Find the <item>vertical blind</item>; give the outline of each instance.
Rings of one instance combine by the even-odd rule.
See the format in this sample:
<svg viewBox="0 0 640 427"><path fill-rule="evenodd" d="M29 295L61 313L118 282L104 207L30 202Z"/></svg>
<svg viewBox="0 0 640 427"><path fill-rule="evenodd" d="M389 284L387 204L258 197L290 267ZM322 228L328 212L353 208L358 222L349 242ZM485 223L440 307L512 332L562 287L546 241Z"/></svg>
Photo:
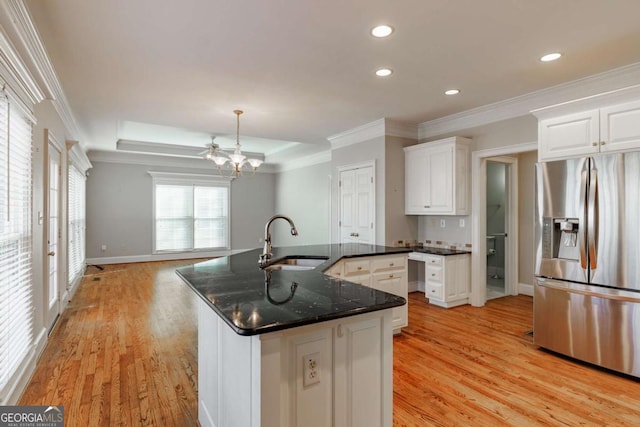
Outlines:
<svg viewBox="0 0 640 427"><path fill-rule="evenodd" d="M75 165L70 165L68 173L68 257L69 285L73 284L83 273L83 266L85 258L85 240L86 218L85 212L86 192L85 194L86 182L85 177Z"/></svg>
<svg viewBox="0 0 640 427"><path fill-rule="evenodd" d="M21 366L31 347L33 339L33 324L34 310L33 303L32 258L31 198L32 184L32 166L31 123L20 110L11 103L4 94L0 94L0 401L4 394L4 388Z"/></svg>
<svg viewBox="0 0 640 427"><path fill-rule="evenodd" d="M183 251L222 248L229 248L229 186L172 184L155 184L155 251Z"/></svg>

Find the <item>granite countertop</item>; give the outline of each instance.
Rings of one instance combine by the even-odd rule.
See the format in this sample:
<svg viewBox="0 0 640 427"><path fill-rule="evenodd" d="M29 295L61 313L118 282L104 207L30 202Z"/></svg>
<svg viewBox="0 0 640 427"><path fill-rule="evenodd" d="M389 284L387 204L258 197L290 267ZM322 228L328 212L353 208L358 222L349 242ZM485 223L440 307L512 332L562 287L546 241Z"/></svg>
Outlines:
<svg viewBox="0 0 640 427"><path fill-rule="evenodd" d="M472 252L467 250L453 249L443 248L441 247L415 246L410 248L412 252L417 252L435 255L440 255L444 256L453 255L469 254Z"/></svg>
<svg viewBox="0 0 640 427"><path fill-rule="evenodd" d="M195 264L177 269L177 274L239 335L254 335L400 306L407 302L404 298L346 281L329 277L322 273L340 259L347 258L412 252L412 248L397 248L358 244L329 244L273 248L272 262L282 258L295 256L310 257L327 257L324 262L312 270L274 270L269 273L259 267L258 260L261 248Z"/></svg>

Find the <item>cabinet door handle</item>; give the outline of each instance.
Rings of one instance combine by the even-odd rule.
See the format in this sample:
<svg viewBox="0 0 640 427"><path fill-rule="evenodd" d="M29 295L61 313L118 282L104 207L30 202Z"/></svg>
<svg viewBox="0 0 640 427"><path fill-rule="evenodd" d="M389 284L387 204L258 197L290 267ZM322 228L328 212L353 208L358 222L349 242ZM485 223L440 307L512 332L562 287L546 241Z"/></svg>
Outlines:
<svg viewBox="0 0 640 427"><path fill-rule="evenodd" d="M595 146L593 147L598 146L598 142L592 142L592 146Z"/></svg>
<svg viewBox="0 0 640 427"><path fill-rule="evenodd" d="M390 263L389 266L392 267L394 266L394 263Z"/></svg>
<svg viewBox="0 0 640 427"><path fill-rule="evenodd" d="M362 270L362 267L357 267L357 269L358 271Z"/></svg>
<svg viewBox="0 0 640 427"><path fill-rule="evenodd" d="M393 273L392 275L391 273L389 276L390 279L394 277Z"/></svg>
<svg viewBox="0 0 640 427"><path fill-rule="evenodd" d="M431 276L434 277L436 276L435 273L432 273Z"/></svg>
<svg viewBox="0 0 640 427"><path fill-rule="evenodd" d="M342 325L340 323L337 327L337 333L338 337L343 337L344 333L343 335Z"/></svg>
<svg viewBox="0 0 640 427"><path fill-rule="evenodd" d="M600 145L604 145L607 143L605 141L601 141L600 144Z"/></svg>

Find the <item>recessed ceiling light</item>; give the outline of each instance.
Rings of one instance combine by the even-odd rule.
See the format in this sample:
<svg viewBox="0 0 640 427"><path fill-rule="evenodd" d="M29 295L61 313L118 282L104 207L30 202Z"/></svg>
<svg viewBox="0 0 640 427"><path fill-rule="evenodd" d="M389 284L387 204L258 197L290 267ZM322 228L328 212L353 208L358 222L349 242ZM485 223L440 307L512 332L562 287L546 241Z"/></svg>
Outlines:
<svg viewBox="0 0 640 427"><path fill-rule="evenodd" d="M385 77L390 76L393 72L393 70L389 68L381 68L377 70L376 70L375 74L380 77Z"/></svg>
<svg viewBox="0 0 640 427"><path fill-rule="evenodd" d="M371 33L374 37L381 38L387 37L392 34L394 30L391 26L385 25L381 25L374 27L371 31Z"/></svg>
<svg viewBox="0 0 640 427"><path fill-rule="evenodd" d="M540 58L540 61L544 62L548 62L553 61L558 59L563 55L560 53L551 53L545 55Z"/></svg>
<svg viewBox="0 0 640 427"><path fill-rule="evenodd" d="M443 92L447 95L456 95L460 93L460 90L458 89L450 89Z"/></svg>

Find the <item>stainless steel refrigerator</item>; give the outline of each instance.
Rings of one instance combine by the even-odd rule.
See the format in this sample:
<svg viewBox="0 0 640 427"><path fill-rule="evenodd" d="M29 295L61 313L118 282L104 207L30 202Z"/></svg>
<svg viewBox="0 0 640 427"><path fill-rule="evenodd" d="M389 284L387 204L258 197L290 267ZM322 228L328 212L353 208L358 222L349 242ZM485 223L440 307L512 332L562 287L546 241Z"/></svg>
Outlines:
<svg viewBox="0 0 640 427"><path fill-rule="evenodd" d="M640 152L597 155L584 158L540 163L536 165L535 260L534 312L534 343L544 348L617 371L640 377Z"/></svg>

